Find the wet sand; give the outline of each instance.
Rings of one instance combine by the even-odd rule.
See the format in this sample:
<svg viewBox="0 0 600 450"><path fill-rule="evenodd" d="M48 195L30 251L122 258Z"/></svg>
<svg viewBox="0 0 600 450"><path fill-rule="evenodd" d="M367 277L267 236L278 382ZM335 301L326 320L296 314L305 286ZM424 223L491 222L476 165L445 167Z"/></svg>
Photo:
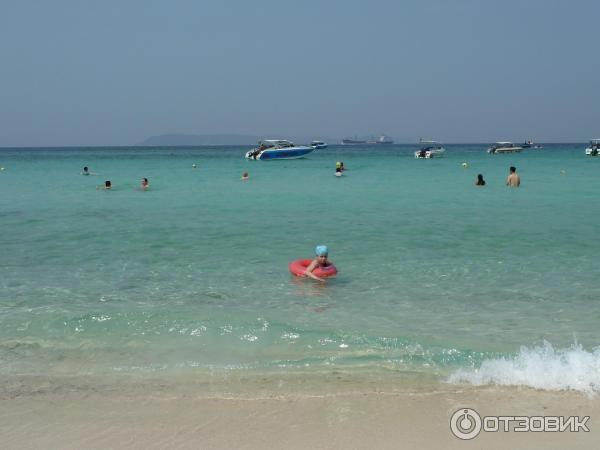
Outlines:
<svg viewBox="0 0 600 450"><path fill-rule="evenodd" d="M181 385L141 384L129 389L78 387L58 389L47 384L37 389L22 390L13 382L0 395L0 433L3 449L60 449L69 448L92 449L124 448L237 449L386 449L409 448L453 449L560 448L580 449L600 448L600 400L575 392L552 392L513 388L478 388L450 386L441 391L425 392L357 391L357 386L333 394L304 392L270 393L266 389L239 389L234 393ZM536 416L562 415L591 416L587 424L591 432L481 432L474 440L464 441L457 438L450 431L450 418L455 411L466 406L483 415Z"/></svg>

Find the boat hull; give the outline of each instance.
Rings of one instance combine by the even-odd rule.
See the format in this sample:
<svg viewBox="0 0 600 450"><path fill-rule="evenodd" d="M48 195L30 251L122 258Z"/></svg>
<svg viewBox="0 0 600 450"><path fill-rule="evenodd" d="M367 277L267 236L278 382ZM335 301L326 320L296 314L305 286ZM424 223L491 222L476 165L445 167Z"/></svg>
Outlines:
<svg viewBox="0 0 600 450"><path fill-rule="evenodd" d="M367 144L367 141L359 140L347 139L343 139L341 142L342 145L363 145Z"/></svg>
<svg viewBox="0 0 600 450"><path fill-rule="evenodd" d="M427 159L443 157L444 155L445 150L443 149L437 149L433 150L420 150L415 152L414 154L416 159Z"/></svg>
<svg viewBox="0 0 600 450"><path fill-rule="evenodd" d="M488 153L493 154L514 153L521 152L522 148L520 147L509 147L507 148L498 148L494 149L492 148L488 149Z"/></svg>
<svg viewBox="0 0 600 450"><path fill-rule="evenodd" d="M279 149L267 149L257 153L254 149L246 153L246 159L265 160L294 159L302 158L314 151L317 147L302 147L291 147Z"/></svg>

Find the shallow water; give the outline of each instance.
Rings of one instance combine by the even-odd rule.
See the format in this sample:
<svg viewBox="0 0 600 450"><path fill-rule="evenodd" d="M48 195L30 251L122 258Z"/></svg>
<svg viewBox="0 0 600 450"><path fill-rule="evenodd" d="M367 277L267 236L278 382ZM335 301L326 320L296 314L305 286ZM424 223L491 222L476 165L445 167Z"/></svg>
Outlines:
<svg viewBox="0 0 600 450"><path fill-rule="evenodd" d="M549 358L568 387L577 364L599 365L600 357L593 351L600 342L598 263L600 244L595 237L600 217L597 195L600 158L585 157L582 144L555 144L517 154L488 156L483 145L449 145L443 160L415 160L416 146L329 147L299 161L245 161L243 147L193 148L69 148L0 150L0 225L0 375L129 374L169 377L180 372L246 371L291 372L330 370L369 371L391 377L417 373L442 379L503 358L520 361L519 367L501 369L507 385L524 364L532 385L544 376ZM287 268L288 261L311 256L315 244L327 244L340 276L323 284L291 278ZM503 185L510 165L517 166L523 187L510 190ZM334 176L335 162L342 159L349 170L340 179ZM522 360L543 347L546 339L556 351ZM481 189L473 185L478 172L483 174L488 184ZM145 192L138 189L141 177L149 177L151 188ZM109 178L115 186L110 192L95 188ZM80 176L81 168L86 165L99 175ZM239 180L244 170L250 171L250 181Z"/></svg>

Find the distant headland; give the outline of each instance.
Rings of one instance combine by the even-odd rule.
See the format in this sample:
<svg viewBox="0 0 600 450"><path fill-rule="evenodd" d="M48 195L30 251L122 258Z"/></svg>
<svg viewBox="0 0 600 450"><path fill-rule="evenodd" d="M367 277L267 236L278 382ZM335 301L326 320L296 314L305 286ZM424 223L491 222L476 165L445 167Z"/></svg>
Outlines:
<svg viewBox="0 0 600 450"><path fill-rule="evenodd" d="M203 135L189 134L162 134L164 135L152 136L137 145L142 146L193 146L216 145L236 145L255 144L260 138L257 136L249 135L227 134L207 134Z"/></svg>

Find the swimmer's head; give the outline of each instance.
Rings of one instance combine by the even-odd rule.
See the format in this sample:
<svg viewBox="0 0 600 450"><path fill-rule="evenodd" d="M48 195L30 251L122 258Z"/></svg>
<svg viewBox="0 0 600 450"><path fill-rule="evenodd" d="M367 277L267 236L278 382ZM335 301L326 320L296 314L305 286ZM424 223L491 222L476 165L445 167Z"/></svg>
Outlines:
<svg viewBox="0 0 600 450"><path fill-rule="evenodd" d="M111 181L107 180L105 182L105 189L109 189L113 186L112 185Z"/></svg>
<svg viewBox="0 0 600 450"><path fill-rule="evenodd" d="M89 170L87 166L85 166L84 168L83 166L83 171L86 172Z"/></svg>
<svg viewBox="0 0 600 450"><path fill-rule="evenodd" d="M315 252L316 256L328 256L328 247L324 245L319 245L315 247Z"/></svg>

